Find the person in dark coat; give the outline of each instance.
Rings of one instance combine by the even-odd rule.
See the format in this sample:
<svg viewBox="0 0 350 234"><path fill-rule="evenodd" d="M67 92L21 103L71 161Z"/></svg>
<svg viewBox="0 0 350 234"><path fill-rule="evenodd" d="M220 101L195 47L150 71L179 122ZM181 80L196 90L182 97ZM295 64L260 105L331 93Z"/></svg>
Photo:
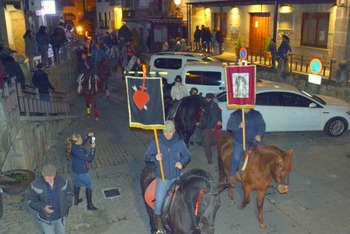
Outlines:
<svg viewBox="0 0 350 234"><path fill-rule="evenodd" d="M50 90L55 91L55 89L50 82L47 74L43 69L44 65L43 63L39 63L37 66L37 70L38 69L33 75L32 81L33 85L39 89L39 94L41 99L49 101L50 99L49 93L49 89L52 89Z"/></svg>
<svg viewBox="0 0 350 234"><path fill-rule="evenodd" d="M1 94L3 87L4 89L4 83L7 77L7 75L5 71L5 68L2 63L0 59L0 96L3 94Z"/></svg>
<svg viewBox="0 0 350 234"><path fill-rule="evenodd" d="M10 51L9 54L4 54L4 53L0 55L0 59L5 69L6 75L7 73L7 83L9 84L11 83L11 79L12 77L16 77L16 82L22 83L21 84L22 88L24 88L25 82L25 77L21 67L20 66L17 62L16 60L18 59L18 55L17 51Z"/></svg>
<svg viewBox="0 0 350 234"><path fill-rule="evenodd" d="M208 164L212 164L213 163L212 158L212 152L211 150L212 146L216 145L218 140L218 133L222 128L222 114L220 109L218 105L214 100L215 95L211 93L207 93L205 97L205 101L207 102L208 106L208 113L207 126L206 128L201 130L201 133L203 141L206 156Z"/></svg>
<svg viewBox="0 0 350 234"><path fill-rule="evenodd" d="M263 144L262 139L265 133L266 125L264 120L260 112L249 108L244 109L245 118L245 122L242 121L242 109L237 110L232 113L229 118L227 125L227 131L231 132L233 136L234 141L234 145L233 156L230 162L229 178L229 182L233 188L235 181L234 175L238 169L239 164L244 153L243 144L243 128L245 128L245 138L246 148L252 147L255 145L259 145Z"/></svg>
<svg viewBox="0 0 350 234"><path fill-rule="evenodd" d="M43 166L41 175L37 176L30 186L26 194L26 204L37 213L37 221L40 228L39 232L50 233L64 234L66 227L66 220L69 210L72 205L72 198L73 196L70 182L62 176L56 174L56 166L51 164L47 164Z"/></svg>
<svg viewBox="0 0 350 234"><path fill-rule="evenodd" d="M34 63L33 58L36 54L36 50L35 43L34 35L32 31L33 30L27 30L23 37L25 42L25 53L28 58L29 62L29 66L30 70L34 70Z"/></svg>
<svg viewBox="0 0 350 234"><path fill-rule="evenodd" d="M199 25L197 25L194 33L194 39L195 47L195 51L198 51L196 52L200 51L200 44L201 34L201 30L199 29Z"/></svg>
<svg viewBox="0 0 350 234"><path fill-rule="evenodd" d="M87 209L93 211L98 209L92 204L92 192L93 184L91 180L89 172L91 163L94 159L96 151L95 149L96 147L94 133L91 132L82 137L78 134L74 134L66 139L66 157L72 160L72 169L74 180L74 205L78 205L83 200L79 198L80 189L83 184L86 188ZM84 148L84 144L85 145L90 138L91 147L89 152Z"/></svg>
<svg viewBox="0 0 350 234"><path fill-rule="evenodd" d="M41 60L43 64L44 64L46 68L49 67L48 60L48 52L50 40L50 37L45 26L40 26L39 30L38 31L35 36L35 41L37 42L41 56Z"/></svg>

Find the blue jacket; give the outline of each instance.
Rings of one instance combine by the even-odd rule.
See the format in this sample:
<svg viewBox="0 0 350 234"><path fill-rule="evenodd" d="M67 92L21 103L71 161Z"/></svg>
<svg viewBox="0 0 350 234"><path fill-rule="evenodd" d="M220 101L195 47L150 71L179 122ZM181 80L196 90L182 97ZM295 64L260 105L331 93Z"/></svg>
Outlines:
<svg viewBox="0 0 350 234"><path fill-rule="evenodd" d="M37 212L38 218L48 223L52 222L51 215L45 212L44 209L45 206L48 205L48 197L46 191L46 183L42 175L37 175L36 179L32 183L26 194L26 201L30 208L31 208ZM68 216L69 209L72 205L72 201L73 195L71 186L68 180L61 176L57 175L55 178L54 186L59 190L59 197L58 195L59 203L59 210L62 219Z"/></svg>
<svg viewBox="0 0 350 234"><path fill-rule="evenodd" d="M191 156L189 151L183 140L175 133L171 140L166 139L163 134L159 136L159 143L160 151L162 154L162 160L165 179L169 180L173 179L178 176L180 176L180 173L176 167L175 169L175 163L180 162L184 169L191 160ZM159 162L156 158L157 150L155 141L153 140L150 144L146 152L145 157L145 161L155 163L156 171L156 177L161 179L161 174L160 169Z"/></svg>
<svg viewBox="0 0 350 234"><path fill-rule="evenodd" d="M252 109L247 113L245 113L245 118L246 128L245 132L246 136L246 143L249 147L253 143L255 136L259 135L263 137L265 133L266 125L264 120L260 112L253 109ZM243 129L238 127L242 121L242 110L240 109L235 111L231 114L227 124L227 130L232 132L233 136L233 138L237 141L242 143L243 141Z"/></svg>
<svg viewBox="0 0 350 234"><path fill-rule="evenodd" d="M84 145L87 141L89 139L88 135L87 135L83 137L83 141L82 145L72 144L71 153L70 155L72 160L72 171L77 174L83 174L87 173L90 169L86 166L86 162L92 162L95 156L95 149L91 148L89 153L85 150Z"/></svg>

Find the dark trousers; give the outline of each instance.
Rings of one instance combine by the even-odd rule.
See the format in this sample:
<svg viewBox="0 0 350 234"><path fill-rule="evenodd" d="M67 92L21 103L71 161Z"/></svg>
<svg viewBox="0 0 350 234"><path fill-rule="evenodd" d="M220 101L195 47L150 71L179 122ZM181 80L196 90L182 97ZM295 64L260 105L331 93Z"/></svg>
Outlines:
<svg viewBox="0 0 350 234"><path fill-rule="evenodd" d="M215 129L211 130L207 129L203 129L202 131L201 129L202 140L203 138L203 143L205 151L205 154L208 161L208 163L212 163L212 152L211 148L217 144L218 140L217 134Z"/></svg>

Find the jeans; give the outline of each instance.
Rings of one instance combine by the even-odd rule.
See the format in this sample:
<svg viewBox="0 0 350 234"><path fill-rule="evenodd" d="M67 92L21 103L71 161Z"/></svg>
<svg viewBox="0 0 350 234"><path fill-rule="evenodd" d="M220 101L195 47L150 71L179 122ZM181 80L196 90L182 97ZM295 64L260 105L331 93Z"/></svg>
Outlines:
<svg viewBox="0 0 350 234"><path fill-rule="evenodd" d="M163 182L161 178L156 178L156 188L155 207L155 215L161 215L161 210L163 202L164 199L169 188L176 179L176 178L169 180L165 179Z"/></svg>
<svg viewBox="0 0 350 234"><path fill-rule="evenodd" d="M233 151L233 156L230 162L230 165L229 176L233 176L238 169L239 165L243 155L244 155L243 144L244 143L238 142L238 141L234 139L233 145L234 150ZM258 145L263 145L263 142L258 142L254 140L251 144L246 143L246 148L249 148Z"/></svg>
<svg viewBox="0 0 350 234"><path fill-rule="evenodd" d="M81 174L72 173L74 178L74 185L75 187L79 187L79 188L83 185L85 185L86 188L91 189L93 188L93 186L89 173Z"/></svg>
<svg viewBox="0 0 350 234"><path fill-rule="evenodd" d="M53 221L50 222L52 223L49 223L39 219L38 222L40 225L44 234L63 234L65 233L66 219L67 218L63 218L63 219L64 220L60 219Z"/></svg>

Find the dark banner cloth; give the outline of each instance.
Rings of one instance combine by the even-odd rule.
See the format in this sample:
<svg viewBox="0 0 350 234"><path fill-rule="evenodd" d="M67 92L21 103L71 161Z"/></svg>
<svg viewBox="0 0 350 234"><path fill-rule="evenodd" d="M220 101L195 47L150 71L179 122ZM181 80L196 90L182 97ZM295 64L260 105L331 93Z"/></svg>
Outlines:
<svg viewBox="0 0 350 234"><path fill-rule="evenodd" d="M164 122L165 120L163 95L162 82L161 78L157 77L146 77L145 79L141 77L136 77L126 76L126 84L128 105L129 119L129 126L132 127L146 129L164 129Z"/></svg>

